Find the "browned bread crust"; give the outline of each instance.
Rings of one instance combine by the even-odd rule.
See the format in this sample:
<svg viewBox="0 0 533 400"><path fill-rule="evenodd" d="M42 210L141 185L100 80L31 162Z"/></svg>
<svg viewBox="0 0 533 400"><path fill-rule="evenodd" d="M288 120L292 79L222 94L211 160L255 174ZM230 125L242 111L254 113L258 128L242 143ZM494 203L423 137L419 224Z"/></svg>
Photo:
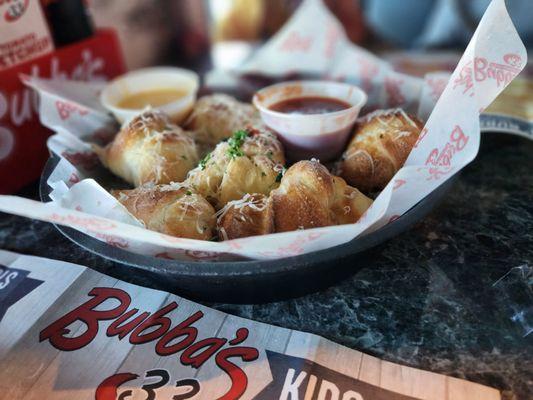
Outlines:
<svg viewBox="0 0 533 400"><path fill-rule="evenodd" d="M250 104L240 102L230 96L223 94L214 94L202 97L196 102L192 112L184 124L185 129L192 131L194 136L195 140L204 145L213 147L224 139L229 138L235 131L249 127L262 127L263 124L257 110Z"/></svg>
<svg viewBox="0 0 533 400"><path fill-rule="evenodd" d="M355 223L370 206L373 201L356 189L347 185L345 181L341 178L331 175L327 169L317 161L300 161L289 168L283 177L279 188L272 191L269 197L257 194L247 195L242 199L228 203L220 213L217 223L220 239L224 240L256 235L343 224Z"/></svg>
<svg viewBox="0 0 533 400"><path fill-rule="evenodd" d="M274 223L272 203L270 197L263 194L246 194L242 199L229 202L225 207L218 212L218 219L217 223L218 235L221 240L229 240L238 238L268 234L274 232Z"/></svg>
<svg viewBox="0 0 533 400"><path fill-rule="evenodd" d="M340 161L336 172L351 185L365 192L381 190L385 187L397 171L402 167L410 152L417 140L423 125L419 119L406 113L400 109L393 109L374 112L358 120L356 124L354 135Z"/></svg>
<svg viewBox="0 0 533 400"><path fill-rule="evenodd" d="M278 186L278 176L283 167L285 161L281 144L275 135L268 130L256 129L246 129L240 146L232 145L231 140L219 143L211 153L207 155L197 168L190 171L186 182L212 203L218 211L230 201L241 199L246 193L260 193L268 195L270 191Z"/></svg>
<svg viewBox="0 0 533 400"><path fill-rule="evenodd" d="M276 232L288 231L356 222L372 203L372 201L356 189L348 186L344 180L331 174L324 166L317 161L300 161L289 168L285 174L278 189L272 192Z"/></svg>
<svg viewBox="0 0 533 400"><path fill-rule="evenodd" d="M140 187L133 190L116 190L111 192L128 210L135 217L145 225L148 229L178 237L203 240L209 240L214 237L216 223L215 212L211 205L201 196L185 185L158 185L150 187Z"/></svg>
<svg viewBox="0 0 533 400"><path fill-rule="evenodd" d="M196 144L189 134L170 122L169 118L165 114L155 111L148 111L141 114L123 126L113 141L104 148L94 147L102 163L114 173L133 185L138 186L148 183L163 184L183 181L190 170L196 166L199 160Z"/></svg>

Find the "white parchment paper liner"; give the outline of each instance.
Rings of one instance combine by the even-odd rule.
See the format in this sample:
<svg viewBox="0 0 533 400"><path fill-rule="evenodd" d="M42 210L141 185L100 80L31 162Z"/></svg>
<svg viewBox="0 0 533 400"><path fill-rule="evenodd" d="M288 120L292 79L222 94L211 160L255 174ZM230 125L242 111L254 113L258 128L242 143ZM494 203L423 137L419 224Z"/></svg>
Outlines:
<svg viewBox="0 0 533 400"><path fill-rule="evenodd" d="M306 0L286 26L240 69L239 73L281 75L296 71L319 74L358 83L368 91L376 106L387 107L393 105L416 110L423 116L429 115L419 140L406 163L377 198L372 206L357 223L261 236L222 242L211 242L177 238L144 229L99 183L101 177L109 174L99 163L88 142L93 141L106 142L116 131L115 121L98 105L97 94L103 84L26 78L26 82L41 94L40 112L42 123L57 132L49 139L48 147L62 158L47 182L53 187L52 202L45 204L12 196L0 196L0 210L71 227L112 245L137 253L167 258L184 257L197 260L215 260L240 257L259 259L273 259L303 254L342 244L366 232L374 231L396 219L475 158L480 142L479 115L521 70L527 62L527 54L505 8L504 0L493 0L484 15L473 37L451 77L439 75L429 76L424 80L396 73L383 61L348 42L339 23L319 0Z"/></svg>

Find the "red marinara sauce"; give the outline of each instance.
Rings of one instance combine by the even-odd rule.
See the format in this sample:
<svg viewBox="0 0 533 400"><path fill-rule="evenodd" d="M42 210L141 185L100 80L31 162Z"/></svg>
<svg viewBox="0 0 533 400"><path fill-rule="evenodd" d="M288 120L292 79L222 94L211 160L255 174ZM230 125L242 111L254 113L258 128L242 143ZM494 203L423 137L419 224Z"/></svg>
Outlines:
<svg viewBox="0 0 533 400"><path fill-rule="evenodd" d="M287 114L300 114L305 115L322 114L340 111L350 108L351 104L338 99L330 97L309 96L305 97L289 98L276 103L268 107L270 110Z"/></svg>

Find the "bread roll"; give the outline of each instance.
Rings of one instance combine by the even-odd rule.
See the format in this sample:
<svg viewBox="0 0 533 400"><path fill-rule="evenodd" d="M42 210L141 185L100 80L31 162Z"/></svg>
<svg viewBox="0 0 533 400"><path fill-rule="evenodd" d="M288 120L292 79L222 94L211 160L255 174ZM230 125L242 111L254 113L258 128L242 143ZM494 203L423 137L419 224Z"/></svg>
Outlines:
<svg viewBox="0 0 533 400"><path fill-rule="evenodd" d="M274 223L276 232L281 232L318 227L351 223L355 223L372 204L372 200L364 195L356 189L347 185L343 179L333 175L322 165L317 161L300 161L289 168L284 175L279 188L271 192L274 214Z"/></svg>
<svg viewBox="0 0 533 400"><path fill-rule="evenodd" d="M102 163L114 173L136 187L146 183L163 184L183 181L189 171L197 165L199 159L196 144L189 134L170 122L169 117L159 111L145 111L123 126L113 141L104 148L94 147Z"/></svg>
<svg viewBox="0 0 533 400"><path fill-rule="evenodd" d="M280 173L285 162L282 147L276 136L269 131L256 129L239 130L228 141L219 143L214 150L201 161L199 166L190 172L186 182L212 203L218 211L229 201L241 199L247 193L269 194L272 189L276 188L279 184Z"/></svg>
<svg viewBox="0 0 533 400"><path fill-rule="evenodd" d="M111 192L128 210L128 211L145 225L147 229L182 238L209 240L214 236L216 224L215 211L211 205L200 195L187 186L176 184L170 185L160 185L149 187L140 187L133 190L116 190Z"/></svg>
<svg viewBox="0 0 533 400"><path fill-rule="evenodd" d="M268 234L274 232L274 223L272 203L270 197L263 194L247 194L241 199L232 201L226 204L224 208L219 211L217 222L218 236L220 240L229 240L238 238Z"/></svg>
<svg viewBox="0 0 533 400"><path fill-rule="evenodd" d="M402 109L392 109L372 113L358 120L356 126L354 135L340 161L337 168L336 173L346 180L349 184L365 192L369 192L383 189L395 174L403 165L419 136L423 123L415 117L407 114Z"/></svg>
<svg viewBox="0 0 533 400"><path fill-rule="evenodd" d="M268 197L260 194L246 195L240 200L229 202L218 214L217 226L220 240L234 239L248 236L334 225L355 223L370 206L373 201L356 189L347 185L345 181L341 178L331 175L327 169L317 161L300 161L289 168L283 177L279 188L272 191Z"/></svg>
<svg viewBox="0 0 533 400"><path fill-rule="evenodd" d="M235 131L251 127L262 127L263 124L257 110L250 104L240 102L230 96L223 94L215 94L201 97L196 103L191 114L183 126L189 130L194 132L194 137L196 141L211 148L223 140L229 138Z"/></svg>

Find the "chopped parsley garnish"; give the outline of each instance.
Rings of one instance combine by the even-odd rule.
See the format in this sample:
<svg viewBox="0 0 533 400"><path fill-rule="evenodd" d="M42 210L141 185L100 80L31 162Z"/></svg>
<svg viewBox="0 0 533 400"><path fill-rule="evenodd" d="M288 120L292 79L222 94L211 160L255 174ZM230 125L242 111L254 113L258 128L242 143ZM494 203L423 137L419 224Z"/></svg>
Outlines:
<svg viewBox="0 0 533 400"><path fill-rule="evenodd" d="M261 172L261 176L264 177L266 176L266 173L265 172Z"/></svg>
<svg viewBox="0 0 533 400"><path fill-rule="evenodd" d="M273 153L272 151L268 151L266 154L269 159L272 159Z"/></svg>
<svg viewBox="0 0 533 400"><path fill-rule="evenodd" d="M228 156L232 159L243 156L244 154L241 149L241 147L249 133L245 130L239 130L234 132L232 137L228 141L229 147L227 151Z"/></svg>
<svg viewBox="0 0 533 400"><path fill-rule="evenodd" d="M204 170L206 166L208 161L209 161L211 157L211 153L208 153L201 161L200 159L199 165L201 170Z"/></svg>
<svg viewBox="0 0 533 400"><path fill-rule="evenodd" d="M192 192L189 190L187 190L186 193L186 195L192 195Z"/></svg>
<svg viewBox="0 0 533 400"><path fill-rule="evenodd" d="M228 156L232 159L243 156L244 154L240 148L236 148L230 147L227 152Z"/></svg>

